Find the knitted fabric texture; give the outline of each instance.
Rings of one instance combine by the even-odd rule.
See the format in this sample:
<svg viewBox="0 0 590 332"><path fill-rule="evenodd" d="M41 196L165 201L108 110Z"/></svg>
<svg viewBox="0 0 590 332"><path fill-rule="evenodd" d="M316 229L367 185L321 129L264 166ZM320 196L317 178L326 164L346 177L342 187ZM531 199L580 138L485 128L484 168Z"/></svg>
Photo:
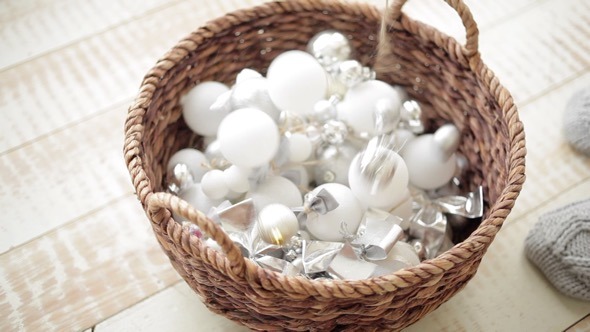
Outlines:
<svg viewBox="0 0 590 332"><path fill-rule="evenodd" d="M590 302L590 199L574 203L542 215L539 220L531 230L525 240L525 251L528 258L544 273L547 278L558 290L567 295Z"/></svg>
<svg viewBox="0 0 590 332"><path fill-rule="evenodd" d="M577 92L572 96L567 105L564 114L563 132L565 137L576 150L590 157L590 87Z"/></svg>

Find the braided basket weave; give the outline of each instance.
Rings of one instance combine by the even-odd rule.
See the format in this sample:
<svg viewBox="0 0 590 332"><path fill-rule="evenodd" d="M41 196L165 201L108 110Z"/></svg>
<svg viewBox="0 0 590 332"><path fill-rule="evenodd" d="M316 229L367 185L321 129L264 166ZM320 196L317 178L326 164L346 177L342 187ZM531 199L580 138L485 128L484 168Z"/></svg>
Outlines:
<svg viewBox="0 0 590 332"><path fill-rule="evenodd" d="M512 208L524 182L525 146L523 129L510 93L501 86L495 76L483 63L478 52L478 30L470 12L461 0L445 0L459 14L466 29L466 45L460 45L453 39L402 14L401 9L406 0L398 0L387 11L387 52L377 54L381 13L371 5L347 4L333 0L294 0L267 4L228 14L198 29L174 46L145 76L138 95L128 113L124 153L134 186L160 244L174 267L211 310L256 330L396 330L406 327L436 308L465 286L475 273L484 254ZM453 122L462 132L460 151L470 162L465 176L466 190L481 184L484 188L486 207L483 222L457 237L460 243L436 258L386 276L358 281L323 281L284 276L261 268L243 257L239 249L217 225L182 200L165 192L166 165L172 153L184 147L202 147L202 138L192 133L185 124L181 115L180 97L198 82L213 80L231 84L242 68L254 68L264 73L271 60L283 51L304 48L313 35L327 29L336 29L349 36L357 59L362 63L377 68L379 79L404 87L411 97L422 103L425 123L431 129L446 122ZM196 237L191 235L171 218L172 211L194 222L221 246L223 253L210 249Z"/></svg>

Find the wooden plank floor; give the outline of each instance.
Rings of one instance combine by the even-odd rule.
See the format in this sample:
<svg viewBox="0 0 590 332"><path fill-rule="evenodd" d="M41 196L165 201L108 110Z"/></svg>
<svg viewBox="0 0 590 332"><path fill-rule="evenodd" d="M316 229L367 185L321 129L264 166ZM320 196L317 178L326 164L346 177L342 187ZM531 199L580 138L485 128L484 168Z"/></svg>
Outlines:
<svg viewBox="0 0 590 332"><path fill-rule="evenodd" d="M175 272L160 249L135 196L122 156L123 126L126 111L144 74L176 41L200 25L231 10L256 5L264 0L88 0L5 0L0 2L0 212L0 331L165 331L237 331L246 329L208 311ZM561 121L566 102L576 90L590 86L590 3L586 0L506 0L488 1L468 0L480 30L480 49L483 59L515 97L527 136L527 183L509 219L487 253L475 278L463 291L407 331L575 331L590 327L590 304L560 295L523 256L523 239L541 214L575 200L590 197L590 160L574 152L561 136ZM405 8L407 13L463 41L464 31L458 18L439 0L413 0ZM374 5L383 6L384 0L370 0Z"/></svg>

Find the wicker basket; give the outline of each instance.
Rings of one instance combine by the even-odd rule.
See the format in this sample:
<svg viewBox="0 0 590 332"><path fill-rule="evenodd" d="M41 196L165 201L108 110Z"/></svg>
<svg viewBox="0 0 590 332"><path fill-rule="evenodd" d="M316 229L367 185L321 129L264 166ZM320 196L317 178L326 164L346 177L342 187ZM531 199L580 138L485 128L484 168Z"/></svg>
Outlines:
<svg viewBox="0 0 590 332"><path fill-rule="evenodd" d="M346 4L338 1L297 0L272 3L228 14L207 24L178 43L145 76L139 94L130 108L126 123L125 158L134 186L160 244L174 267L212 311L257 330L396 330L408 326L436 308L465 286L475 273L482 257L512 208L524 182L525 146L523 129L511 96L481 60L478 51L478 30L467 7L459 0L445 0L459 13L467 32L466 45L462 46L453 39L432 28L406 17L400 12L405 0L398 0L390 7L388 30L390 53L379 57L381 63L375 64L381 14L376 8L363 4ZM423 104L425 122L429 129L448 121L456 124L462 133L461 151L470 161L465 178L469 190L480 184L484 187L486 210L483 222L464 234L456 246L438 257L387 276L357 281L319 281L285 276L263 269L243 258L238 248L218 226L180 199L166 193L164 181L167 162L173 152L185 147L201 147L202 139L188 129L181 117L180 97L200 81L215 80L231 84L238 72L247 66L264 72L271 60L283 51L303 48L313 35L327 29L336 29L349 36L357 57L364 65L377 66L379 79L405 87L408 93ZM197 237L192 236L171 218L171 210L193 221L218 242L225 254L209 249Z"/></svg>

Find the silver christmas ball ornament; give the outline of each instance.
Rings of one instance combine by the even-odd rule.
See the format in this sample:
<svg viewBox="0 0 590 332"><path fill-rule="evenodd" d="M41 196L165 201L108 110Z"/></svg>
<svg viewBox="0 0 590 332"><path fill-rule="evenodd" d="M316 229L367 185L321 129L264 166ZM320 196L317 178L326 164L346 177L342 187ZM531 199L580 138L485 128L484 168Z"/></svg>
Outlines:
<svg viewBox="0 0 590 332"><path fill-rule="evenodd" d="M352 53L352 49L347 37L341 33L333 30L326 30L315 35L309 42L307 48L308 52L314 56L324 67L329 67L339 62L349 59Z"/></svg>

